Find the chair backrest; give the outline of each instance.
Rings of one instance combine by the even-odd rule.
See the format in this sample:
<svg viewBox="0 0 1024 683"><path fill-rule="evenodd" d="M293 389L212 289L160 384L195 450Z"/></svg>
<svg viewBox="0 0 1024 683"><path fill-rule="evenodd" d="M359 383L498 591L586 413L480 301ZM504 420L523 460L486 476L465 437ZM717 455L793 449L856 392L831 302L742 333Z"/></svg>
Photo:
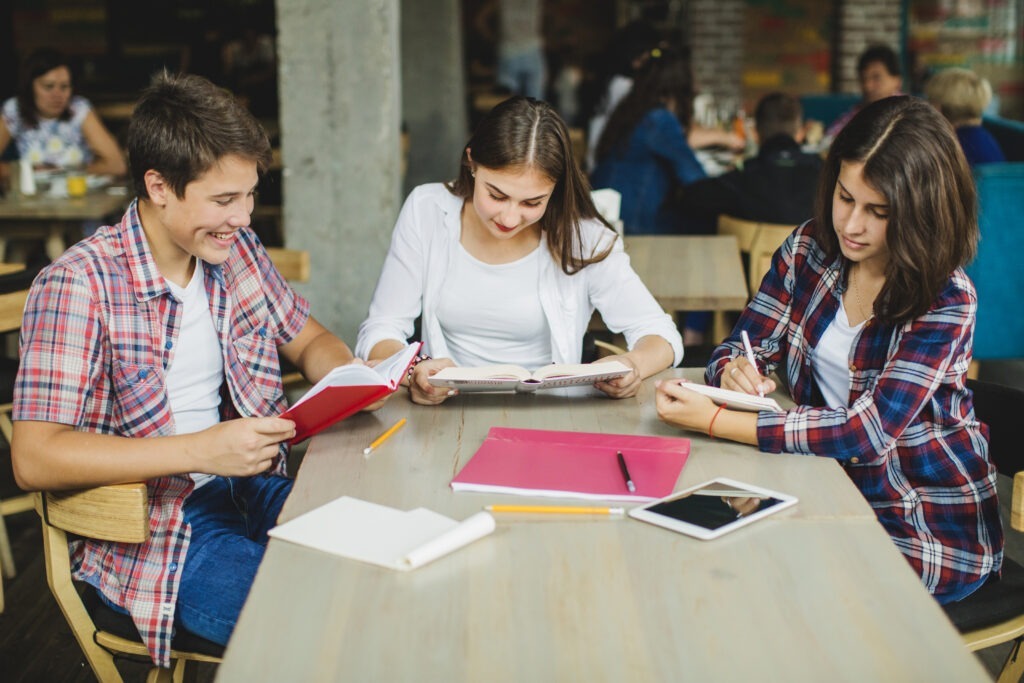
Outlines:
<svg viewBox="0 0 1024 683"><path fill-rule="evenodd" d="M792 233L796 226L784 224L759 223L760 227L750 249L749 276L749 282L750 292L752 297L756 294L764 277L770 269L772 256Z"/></svg>
<svg viewBox="0 0 1024 683"><path fill-rule="evenodd" d="M999 473L1014 478L1013 499L1011 506L1011 527L1024 532L1024 489L1017 480L1017 473L1024 474L1024 448L1021 444L1019 426L1024 410L1024 389L968 378L967 385L973 393L973 403L977 419L989 427L989 450L990 458Z"/></svg>
<svg viewBox="0 0 1024 683"><path fill-rule="evenodd" d="M275 266L285 279L294 282L308 282L310 275L310 256L309 251L274 247L268 247L267 252Z"/></svg>
<svg viewBox="0 0 1024 683"><path fill-rule="evenodd" d="M761 224L757 222L738 218L731 216L723 214L718 216L717 227L717 234L732 235L736 237L741 253L749 254L753 242L757 235Z"/></svg>
<svg viewBox="0 0 1024 683"><path fill-rule="evenodd" d="M1024 161L977 165L974 172L978 192L980 240L977 258L966 268L977 289L978 307L973 350L975 360L1024 358L1024 317L1022 313L1021 294L1024 290L1024 270L1020 263L1020 256L1024 251L1024 231L1020 223L1024 210Z"/></svg>
<svg viewBox="0 0 1024 683"><path fill-rule="evenodd" d="M145 484L140 483L96 488L78 491L35 493L36 510L42 520L43 541L47 582L65 618L97 678L102 681L122 681L114 662L112 651L146 655L144 644L109 637L100 633L73 582L67 534L71 533L93 538L130 543L144 542L148 537L148 496Z"/></svg>

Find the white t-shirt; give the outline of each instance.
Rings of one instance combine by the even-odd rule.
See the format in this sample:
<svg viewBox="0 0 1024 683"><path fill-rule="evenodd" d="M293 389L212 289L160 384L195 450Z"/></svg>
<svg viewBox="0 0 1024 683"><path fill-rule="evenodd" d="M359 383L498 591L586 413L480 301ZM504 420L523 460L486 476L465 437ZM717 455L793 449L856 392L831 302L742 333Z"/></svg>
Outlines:
<svg viewBox="0 0 1024 683"><path fill-rule="evenodd" d="M481 262L470 254L459 244L439 300L437 316L453 361L460 366L476 366L511 362L532 370L552 362L550 338L551 334L540 299L540 259L546 255L546 245L542 242L534 251L517 261L498 265Z"/></svg>
<svg viewBox="0 0 1024 683"><path fill-rule="evenodd" d="M197 261L193 276L185 289L169 281L168 285L173 295L182 303L180 331L166 378L166 385L170 407L174 418L177 434L195 433L220 422L219 411L221 400L220 390L224 379L223 359L205 288L202 262ZM193 472L192 477L197 488L213 479L214 475Z"/></svg>
<svg viewBox="0 0 1024 683"><path fill-rule="evenodd" d="M851 386L850 355L855 338L864 326L864 321L854 327L850 325L841 299L835 319L830 324L811 353L812 373L817 382L827 406L831 408L848 407Z"/></svg>

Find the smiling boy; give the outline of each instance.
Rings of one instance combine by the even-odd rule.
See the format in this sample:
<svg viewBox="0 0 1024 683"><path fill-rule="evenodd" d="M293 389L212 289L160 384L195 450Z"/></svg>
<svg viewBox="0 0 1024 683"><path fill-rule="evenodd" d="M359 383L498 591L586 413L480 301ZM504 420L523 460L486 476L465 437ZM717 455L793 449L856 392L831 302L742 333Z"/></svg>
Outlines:
<svg viewBox="0 0 1024 683"><path fill-rule="evenodd" d="M232 94L199 77L163 74L143 93L130 122L127 145L131 178L136 195L119 224L105 227L68 250L34 281L26 306L21 336L21 363L15 391L12 455L17 481L28 490L57 490L146 480L150 499L150 540L136 546L79 539L72 544L74 576L93 586L110 606L130 613L155 663L168 667L172 630L177 627L226 645L290 485L285 475L286 441L295 434L294 422L277 417L287 406L280 377L280 355L293 362L313 383L337 365L354 361L348 346L310 316L308 303L285 283L249 226L258 178L272 157L266 133Z"/></svg>

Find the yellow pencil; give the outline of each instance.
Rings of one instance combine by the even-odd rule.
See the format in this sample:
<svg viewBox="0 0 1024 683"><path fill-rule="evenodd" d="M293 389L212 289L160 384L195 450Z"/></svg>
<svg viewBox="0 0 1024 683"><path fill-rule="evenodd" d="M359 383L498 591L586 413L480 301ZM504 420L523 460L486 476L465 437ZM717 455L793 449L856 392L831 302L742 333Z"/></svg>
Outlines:
<svg viewBox="0 0 1024 683"><path fill-rule="evenodd" d="M625 508L619 507L561 506L527 505L487 505L484 510L495 512L518 513L572 514L594 514L621 515L625 513Z"/></svg>
<svg viewBox="0 0 1024 683"><path fill-rule="evenodd" d="M368 447L364 449L364 456L367 456L395 433L407 422L406 418L402 418L371 443Z"/></svg>

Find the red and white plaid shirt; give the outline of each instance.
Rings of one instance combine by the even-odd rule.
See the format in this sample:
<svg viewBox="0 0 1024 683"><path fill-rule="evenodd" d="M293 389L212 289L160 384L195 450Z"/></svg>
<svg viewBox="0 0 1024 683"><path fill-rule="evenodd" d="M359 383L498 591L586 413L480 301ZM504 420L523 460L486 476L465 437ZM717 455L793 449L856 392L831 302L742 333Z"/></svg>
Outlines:
<svg viewBox="0 0 1024 683"><path fill-rule="evenodd" d="M136 202L132 202L119 225L107 226L72 247L37 276L27 300L21 332L21 361L14 394L13 419L50 422L74 426L77 430L135 438L170 436L176 432L164 380L177 346L182 310L157 268L139 221ZM277 348L297 336L310 316L308 302L288 287L251 229L242 229L227 261L219 267L204 263L206 292L222 350L226 389L221 418L278 415L286 408ZM112 601L127 608L157 665L168 667L180 569L188 549L190 532L183 519L182 505L194 486L188 474L149 480L150 539L142 545L80 540L71 542L74 576L97 587ZM284 476L285 461L280 457L273 473Z"/></svg>

